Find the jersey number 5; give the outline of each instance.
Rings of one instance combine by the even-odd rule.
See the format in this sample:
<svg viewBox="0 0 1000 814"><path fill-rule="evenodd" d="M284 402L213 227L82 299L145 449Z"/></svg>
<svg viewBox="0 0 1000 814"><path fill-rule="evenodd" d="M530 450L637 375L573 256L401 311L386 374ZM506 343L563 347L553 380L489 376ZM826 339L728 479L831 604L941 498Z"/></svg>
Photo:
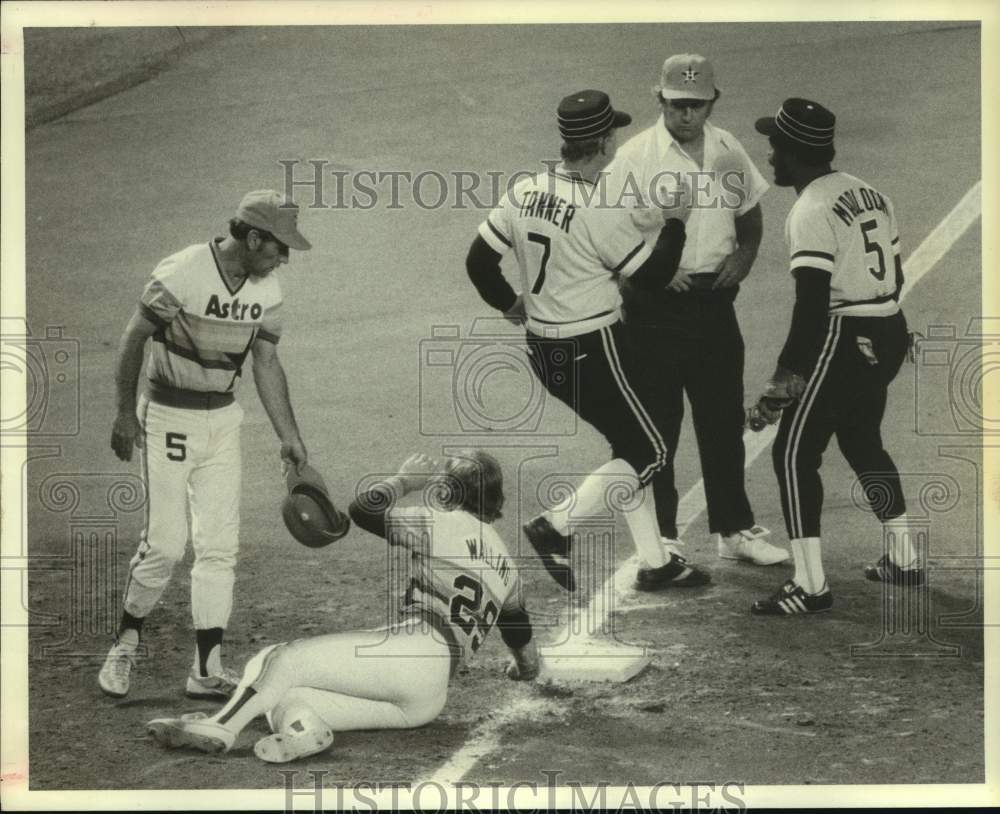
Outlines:
<svg viewBox="0 0 1000 814"><path fill-rule="evenodd" d="M481 583L467 574L459 574L454 581L453 586L461 592L453 596L450 605L450 615L452 623L460 627L470 639L470 646L473 653L477 650L499 615L499 610L493 601L488 600L480 613L483 591ZM466 591L471 591L471 597Z"/></svg>
<svg viewBox="0 0 1000 814"><path fill-rule="evenodd" d="M538 294L541 290L545 281L546 269L550 254L551 241L548 236L542 234L531 232L527 232L528 241L540 244L543 248L543 252L541 260L539 273L531 290L531 294Z"/></svg>
<svg viewBox="0 0 1000 814"><path fill-rule="evenodd" d="M869 266L868 271L874 276L876 280L881 281L885 278L886 271L885 258L881 245L876 241L869 240L869 233L877 227L877 221L874 219L870 219L859 224L863 235L865 249L867 254L876 253L878 260L878 269Z"/></svg>

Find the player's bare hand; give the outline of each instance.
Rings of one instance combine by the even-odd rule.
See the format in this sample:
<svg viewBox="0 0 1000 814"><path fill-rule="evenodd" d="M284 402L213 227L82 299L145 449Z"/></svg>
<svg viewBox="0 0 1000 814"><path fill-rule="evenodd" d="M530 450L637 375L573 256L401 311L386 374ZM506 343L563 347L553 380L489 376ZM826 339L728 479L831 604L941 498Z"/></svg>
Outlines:
<svg viewBox="0 0 1000 814"><path fill-rule="evenodd" d="M756 256L755 252L742 248L738 248L721 262L716 269L719 275L711 288L716 289L731 287L737 285L748 276Z"/></svg>
<svg viewBox="0 0 1000 814"><path fill-rule="evenodd" d="M661 195L660 203L664 220L671 219L676 219L686 223L690 216L694 200L692 189L685 179L678 179L677 185Z"/></svg>
<svg viewBox="0 0 1000 814"><path fill-rule="evenodd" d="M685 292L690 290L692 286L691 279L691 275L679 268L671 280L667 285L665 289L676 292Z"/></svg>
<svg viewBox="0 0 1000 814"><path fill-rule="evenodd" d="M526 317L526 313L523 300L523 295L519 294L513 306L504 313L504 318L513 324L518 326L522 325Z"/></svg>
<svg viewBox="0 0 1000 814"><path fill-rule="evenodd" d="M301 439L297 437L290 441L282 442L280 456L283 463L282 468L283 475L287 473L289 467L294 466L297 473L301 471L301 467L307 463L308 459L308 453Z"/></svg>
<svg viewBox="0 0 1000 814"><path fill-rule="evenodd" d="M144 448L144 431L137 417L131 412L118 414L114 422L111 437L111 447L119 459L125 461L131 460L134 447Z"/></svg>
<svg viewBox="0 0 1000 814"><path fill-rule="evenodd" d="M402 480L405 491L411 491L422 489L431 478L441 470L441 464L439 460L423 453L413 453L399 466L398 477Z"/></svg>

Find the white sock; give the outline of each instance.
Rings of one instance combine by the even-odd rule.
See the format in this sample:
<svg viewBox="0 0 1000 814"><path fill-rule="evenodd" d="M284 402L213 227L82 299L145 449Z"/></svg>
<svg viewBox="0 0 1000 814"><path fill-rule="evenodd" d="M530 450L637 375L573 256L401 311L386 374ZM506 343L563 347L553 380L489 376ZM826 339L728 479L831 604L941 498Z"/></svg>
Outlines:
<svg viewBox="0 0 1000 814"><path fill-rule="evenodd" d="M607 511L611 502L606 495L613 484L630 484L634 494L640 491L638 476L633 467L626 461L620 458L611 460L586 477L576 490L576 500L569 499L555 509L544 513L556 530L563 534L568 534L571 505L573 516L581 518L594 516ZM666 563L661 544L651 490L642 490L641 501L623 513L640 557L648 567L659 567Z"/></svg>
<svg viewBox="0 0 1000 814"><path fill-rule="evenodd" d="M139 642L139 632L133 628L125 628L119 634L116 643L120 650L133 651L137 649Z"/></svg>
<svg viewBox="0 0 1000 814"><path fill-rule="evenodd" d="M822 591L826 582L822 564L821 547L820 537L795 538L790 541L795 564L795 572L793 580L804 589L806 593L815 594Z"/></svg>
<svg viewBox="0 0 1000 814"><path fill-rule="evenodd" d="M883 525L889 544L888 550L889 558L896 566L902 569L914 568L919 565L919 554L913 543L914 536L910 527L907 515L905 513L897 517L886 521Z"/></svg>
<svg viewBox="0 0 1000 814"><path fill-rule="evenodd" d="M547 518L555 530L561 534L566 536L569 532L569 521L571 509L574 505L574 495L570 495L555 508L544 512L543 516Z"/></svg>
<svg viewBox="0 0 1000 814"><path fill-rule="evenodd" d="M638 554L643 563L643 567L657 568L665 565L668 559L661 541L652 488L643 487L638 496L641 501L640 505L625 514L625 519L633 539Z"/></svg>

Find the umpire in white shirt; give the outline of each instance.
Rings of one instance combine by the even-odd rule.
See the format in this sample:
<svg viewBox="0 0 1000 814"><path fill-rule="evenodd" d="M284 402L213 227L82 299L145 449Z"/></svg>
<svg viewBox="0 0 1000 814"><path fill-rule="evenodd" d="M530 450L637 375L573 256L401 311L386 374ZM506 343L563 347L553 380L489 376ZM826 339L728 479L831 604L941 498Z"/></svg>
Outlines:
<svg viewBox="0 0 1000 814"><path fill-rule="evenodd" d="M711 63L699 54L669 56L663 66L660 84L654 89L663 114L654 124L625 142L610 169L610 189L620 191L624 203L648 211L649 238L654 239L660 225L657 206L668 200L679 184L687 184L694 193L694 206L687 225L687 240L677 274L666 288L654 293L637 291L625 281L623 288L626 324L649 368L647 404L653 409L670 454L670 462L653 479L660 533L669 542L677 541L677 495L673 463L684 409L682 393L686 392L691 405L705 488L709 527L721 557L769 565L787 560L789 553L766 542L767 530L757 526L744 487L744 345L733 303L755 260L762 233L760 199L769 186L733 134L707 122L719 95Z"/></svg>

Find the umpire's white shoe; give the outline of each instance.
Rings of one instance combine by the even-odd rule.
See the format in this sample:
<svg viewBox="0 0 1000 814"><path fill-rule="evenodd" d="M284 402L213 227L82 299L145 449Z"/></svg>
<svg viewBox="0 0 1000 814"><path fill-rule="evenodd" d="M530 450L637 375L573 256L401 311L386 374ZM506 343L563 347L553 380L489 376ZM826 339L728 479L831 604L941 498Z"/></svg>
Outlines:
<svg viewBox="0 0 1000 814"><path fill-rule="evenodd" d="M200 712L176 718L165 718L153 719L146 724L147 731L160 744L168 748L190 748L207 753L217 753L229 751L235 741L235 735L223 726L207 720Z"/></svg>
<svg viewBox="0 0 1000 814"><path fill-rule="evenodd" d="M330 747L335 739L331 729L325 725L320 727L307 727L298 732L292 731L269 735L255 742L254 751L258 758L268 763L285 763L320 753Z"/></svg>
<svg viewBox="0 0 1000 814"><path fill-rule="evenodd" d="M192 668L187 679L185 692L188 697L203 699L228 699L236 689L241 679L241 675L228 668L223 668L221 672L202 677L196 668Z"/></svg>
<svg viewBox="0 0 1000 814"><path fill-rule="evenodd" d="M130 689L130 675L135 663L134 649L123 647L116 643L110 650L103 665L98 677L99 686L104 693L110 696L118 698L125 697Z"/></svg>
<svg viewBox="0 0 1000 814"><path fill-rule="evenodd" d="M764 538L771 532L758 524L751 528L728 535L718 535L718 556L723 559L740 560L763 566L775 565L784 562L790 558L790 553L767 542Z"/></svg>

